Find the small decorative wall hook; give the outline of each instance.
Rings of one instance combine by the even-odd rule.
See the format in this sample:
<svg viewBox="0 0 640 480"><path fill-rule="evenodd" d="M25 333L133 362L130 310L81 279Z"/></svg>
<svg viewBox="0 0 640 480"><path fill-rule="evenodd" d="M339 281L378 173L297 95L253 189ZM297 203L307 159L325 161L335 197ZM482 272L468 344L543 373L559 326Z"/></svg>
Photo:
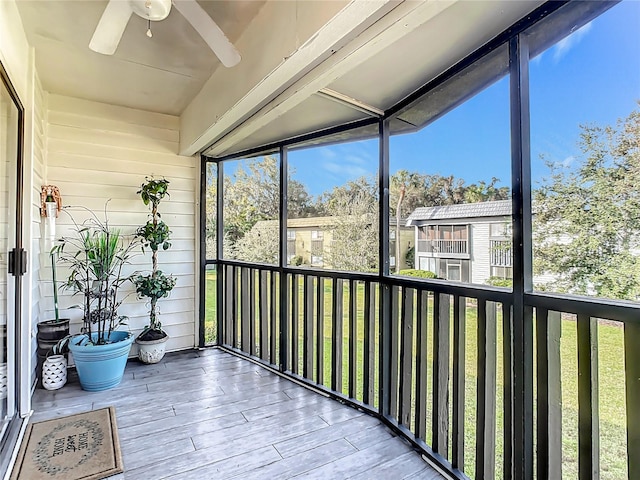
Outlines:
<svg viewBox="0 0 640 480"><path fill-rule="evenodd" d="M58 187L54 185L45 185L41 187L41 207L40 212L42 217L52 217L57 218L60 210L62 209L62 199Z"/></svg>
<svg viewBox="0 0 640 480"><path fill-rule="evenodd" d="M51 241L55 238L55 221L62 207L62 199L58 187L51 185L46 185L41 187L41 216L45 218L46 216L49 234Z"/></svg>

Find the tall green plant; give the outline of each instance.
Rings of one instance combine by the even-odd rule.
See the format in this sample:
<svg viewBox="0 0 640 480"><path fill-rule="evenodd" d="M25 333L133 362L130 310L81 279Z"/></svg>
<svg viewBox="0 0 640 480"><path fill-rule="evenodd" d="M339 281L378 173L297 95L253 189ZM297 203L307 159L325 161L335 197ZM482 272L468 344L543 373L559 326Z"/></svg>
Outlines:
<svg viewBox="0 0 640 480"><path fill-rule="evenodd" d="M158 267L157 253L160 248L167 250L170 246L170 231L168 227L161 219L161 215L158 211L158 206L164 198L169 196L168 189L169 181L164 178L158 179L147 177L138 192L144 204L150 207L149 220L136 231L136 236L142 240L143 248L150 248L152 252L152 270L150 274L144 275L139 274L132 278L139 298L149 298L150 304L150 322L141 335L141 337L151 331L161 333L165 336L158 318L158 310L157 303L160 298L167 297L176 284L176 277L165 275Z"/></svg>
<svg viewBox="0 0 640 480"><path fill-rule="evenodd" d="M52 269L52 277L53 291L54 305L55 319L56 323L60 321L59 314L59 309L57 285L56 270L55 246L50 252L51 263Z"/></svg>
<svg viewBox="0 0 640 480"><path fill-rule="evenodd" d="M110 228L107 219L103 221L90 211L91 217L80 225L71 216L74 226L72 235L62 237L51 252L52 257L57 254L60 262L70 268L70 273L63 287L83 296L83 304L77 308L83 308L83 333L87 334L91 342L97 344L108 344L111 333L127 321L127 317L117 313L123 299L119 294L120 289L131 277L123 274L123 266L129 263L139 242L136 238L130 240L121 234L120 230Z"/></svg>

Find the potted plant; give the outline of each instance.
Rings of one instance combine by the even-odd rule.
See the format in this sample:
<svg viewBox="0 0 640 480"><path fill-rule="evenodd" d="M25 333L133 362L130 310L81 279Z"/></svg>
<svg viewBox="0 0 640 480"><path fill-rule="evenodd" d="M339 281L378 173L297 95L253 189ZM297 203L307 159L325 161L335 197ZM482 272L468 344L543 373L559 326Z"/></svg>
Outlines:
<svg viewBox="0 0 640 480"><path fill-rule="evenodd" d="M139 358L142 362L150 364L159 362L164 356L168 335L163 329L158 317L158 300L167 297L176 284L176 277L165 275L158 267L158 261L157 257L159 249L167 250L170 246L170 231L165 222L161 220L161 215L158 211L158 207L164 196L169 196L168 189L169 181L164 178L158 179L147 177L138 192L144 204L150 207L149 219L146 224L138 228L136 236L142 240L143 250L150 247L152 254L152 272L146 275L138 274L134 276L133 281L139 298L148 298L150 306L149 323L136 338L136 343L139 347Z"/></svg>
<svg viewBox="0 0 640 480"><path fill-rule="evenodd" d="M83 327L81 333L68 338L68 347L72 354L82 388L89 391L99 391L111 388L119 384L123 375L133 338L131 332L118 330L121 325L125 324L127 317L119 314L118 309L123 301L120 290L126 282L130 282L130 276L124 276L123 269L124 265L128 264L138 243L136 239L128 239L117 229L110 228L106 219L102 221L92 212L90 218L82 224L77 224L74 220L74 230L71 236L61 238L55 249L59 256L59 261L70 268L70 273L64 287L83 297L83 304L76 307L83 310Z"/></svg>
<svg viewBox="0 0 640 480"><path fill-rule="evenodd" d="M58 342L69 335L69 318L60 318L58 303L58 288L56 274L55 247L50 251L50 255L52 270L52 281L54 305L54 319L42 321L37 324L37 346L38 366L37 370L38 380L38 385L42 386L42 368L47 357L51 354L54 347ZM59 352L64 356L65 351Z"/></svg>

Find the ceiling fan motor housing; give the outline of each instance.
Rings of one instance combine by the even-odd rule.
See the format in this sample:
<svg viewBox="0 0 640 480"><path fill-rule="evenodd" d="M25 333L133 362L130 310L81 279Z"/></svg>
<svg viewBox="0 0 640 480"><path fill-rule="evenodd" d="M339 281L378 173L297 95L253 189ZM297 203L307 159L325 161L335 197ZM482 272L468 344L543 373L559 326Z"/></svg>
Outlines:
<svg viewBox="0 0 640 480"><path fill-rule="evenodd" d="M129 0L129 3L133 12L143 18L152 21L160 21L165 19L169 15L171 8L171 0Z"/></svg>

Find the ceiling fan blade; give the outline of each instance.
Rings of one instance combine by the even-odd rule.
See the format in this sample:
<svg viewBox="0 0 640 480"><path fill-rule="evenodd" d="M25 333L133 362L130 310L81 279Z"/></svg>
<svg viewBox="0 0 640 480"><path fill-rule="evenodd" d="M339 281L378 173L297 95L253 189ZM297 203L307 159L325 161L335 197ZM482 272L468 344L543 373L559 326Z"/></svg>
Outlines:
<svg viewBox="0 0 640 480"><path fill-rule="evenodd" d="M239 53L223 32L200 5L194 0L174 0L174 5L178 10L200 35L220 60L226 68L234 66L240 61L241 57Z"/></svg>
<svg viewBox="0 0 640 480"><path fill-rule="evenodd" d="M95 52L107 55L114 55L132 13L129 2L120 0L110 0L105 9L89 44L89 48Z"/></svg>

